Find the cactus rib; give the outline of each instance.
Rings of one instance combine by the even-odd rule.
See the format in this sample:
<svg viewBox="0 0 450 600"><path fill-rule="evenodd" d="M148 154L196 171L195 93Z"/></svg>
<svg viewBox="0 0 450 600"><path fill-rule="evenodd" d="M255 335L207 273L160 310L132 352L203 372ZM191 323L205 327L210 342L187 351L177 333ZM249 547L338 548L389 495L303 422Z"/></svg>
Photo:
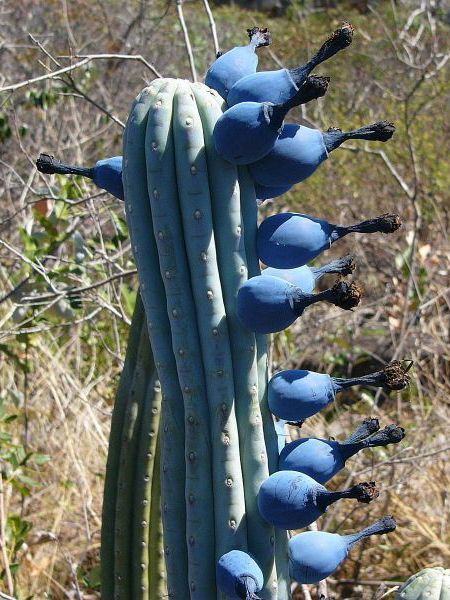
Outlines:
<svg viewBox="0 0 450 600"><path fill-rule="evenodd" d="M101 548L101 582L102 598L114 598L114 546L115 514L117 495L117 487L120 456L120 442L122 438L123 425L130 396L130 390L137 359L139 342L142 328L146 326L145 313L141 297L138 291L128 339L128 346L116 396L114 407L112 415L104 489L102 513Z"/></svg>
<svg viewBox="0 0 450 600"><path fill-rule="evenodd" d="M157 80L142 92L127 122L124 151L124 181L125 203L133 249L140 276L142 296L148 321L149 336L155 357L156 366L163 391L161 423L161 453L162 473L161 480L162 511L168 591L169 597L178 600L189 598L186 550L184 491L185 486L184 431L184 411L183 400L177 377L175 361L171 342L164 287L159 271L159 264L155 240L152 234L152 222L147 188L145 156L145 135L149 105L152 99L165 80Z"/></svg>
<svg viewBox="0 0 450 600"><path fill-rule="evenodd" d="M153 374L147 384L146 392L142 400L143 405L135 463L135 471L134 484L131 490L134 495L134 502L132 508L132 546L131 550L132 562L132 597L142 600L153 600L151 596L151 588L153 581L148 581L148 574L151 563L157 561L157 553L148 543L150 535L149 531L154 529L158 530L160 518L156 521L151 521L151 510L152 504L160 505L160 497L153 494L153 480L155 468L155 456L159 429L161 405L161 389L153 364ZM150 347L147 330L143 329L148 347ZM147 369L147 374L152 372Z"/></svg>
<svg viewBox="0 0 450 600"><path fill-rule="evenodd" d="M115 597L122 599L132 598L131 589L132 576L131 547L132 513L130 509L133 498L133 488L139 431L142 417L143 399L148 384L147 373L152 372L154 367L152 354L145 329L141 329L137 360L130 391L130 400L127 407L122 434L118 479L117 485L118 491L116 502L114 550L115 554Z"/></svg>
<svg viewBox="0 0 450 600"><path fill-rule="evenodd" d="M161 453L160 449L161 445L161 438L159 434L156 440L155 459L151 493L151 503L150 522L153 526L149 528L148 547L150 555L148 576L149 582L149 596L150 600L162 600L168 597L167 592L167 585L165 569L164 553L163 532L161 514L161 479L160 464Z"/></svg>
<svg viewBox="0 0 450 600"><path fill-rule="evenodd" d="M258 374L255 335L241 326L236 313L236 298L239 287L247 278L248 269L242 232L241 203L251 202L252 198L244 197L239 188L237 168L222 159L216 152L212 136L215 123L222 114L222 110L207 87L201 84L193 84L193 88L203 127L210 192L220 280L224 299L230 339L237 421L243 474L249 550L263 572L265 584L262 592L263 598L276 600L276 573L274 567L274 529L260 515L256 500L259 488L269 475L266 450L258 394Z"/></svg>
<svg viewBox="0 0 450 600"><path fill-rule="evenodd" d="M173 100L178 84L176 80L171 80L161 89L150 105L146 136L146 151L147 179L153 223L153 230L157 243L161 272L166 292L168 312L180 386L183 392L185 411L186 503L186 528L189 582L192 599L208 600L215 585L214 542L214 521L211 456L211 441L209 433L209 412L199 336L182 228L176 180L174 147L172 136L172 116Z"/></svg>
<svg viewBox="0 0 450 600"><path fill-rule="evenodd" d="M225 553L233 549L247 550L247 537L244 495L236 418L235 414L231 356L226 317L216 259L215 239L211 211L211 203L207 175L202 127L192 90L187 82L180 81L175 98L173 124L178 188L186 247L197 316L210 410L210 427L212 440L214 501L215 507L216 561Z"/></svg>
<svg viewBox="0 0 450 600"><path fill-rule="evenodd" d="M268 460L269 471L270 475L278 470L278 439L273 418L268 406L267 387L269 371L268 362L268 335L256 334L258 370L258 396L263 423L264 435ZM239 167L239 180L243 196L246 200L241 206L244 234L245 248L248 266L248 277L260 276L260 268L256 250L257 214L257 205L254 185L249 175L246 167ZM285 600L291 597L290 588L290 580L288 570L288 540L286 531L275 528L275 558L278 587L278 600Z"/></svg>

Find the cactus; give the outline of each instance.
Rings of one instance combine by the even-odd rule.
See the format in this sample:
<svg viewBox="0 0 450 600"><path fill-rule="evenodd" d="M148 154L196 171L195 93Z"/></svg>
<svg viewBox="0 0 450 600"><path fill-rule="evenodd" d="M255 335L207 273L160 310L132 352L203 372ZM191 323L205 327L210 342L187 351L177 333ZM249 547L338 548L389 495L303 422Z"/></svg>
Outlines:
<svg viewBox="0 0 450 600"><path fill-rule="evenodd" d="M234 549L251 552L265 577L261 597L280 600L288 597L286 534L276 533L260 516L256 501L258 489L277 465L277 437L267 405L267 340L243 329L236 317L236 293L249 274L260 273L254 245L247 239L256 233L255 191L246 171L226 163L216 152L212 136L215 124L223 112L223 99L203 85L168 79L155 81L140 94L131 111L124 136L123 176L126 211L148 324L148 333L162 390L161 473L162 516L168 593L171 598L210 599L216 592L215 574L218 558ZM160 582L153 575L159 570L142 548L142 527L158 502L157 478L150 476L151 465L144 460L131 476L126 467L132 455L146 457L144 441L135 434L150 425L137 396L129 400L125 411L118 402L115 412L122 411L122 462L114 461L111 443L107 482L113 468L118 469L119 490L115 504L123 509L126 502L125 480L135 481L133 523L127 533L120 527L129 512L116 510L116 532L112 546L116 558L111 568L111 540L106 539L102 550L103 578L114 584L104 584L104 598L157 598ZM136 385L152 387L150 372L146 377L135 375ZM149 540L158 536L157 523L152 523ZM136 342L135 325L130 338L130 354ZM151 503L143 504L152 479ZM126 543L130 549L129 557L121 555ZM125 365L124 374L133 369Z"/></svg>
<svg viewBox="0 0 450 600"><path fill-rule="evenodd" d="M126 214L141 287L131 328L128 349L114 409L106 477L102 535L102 598L119 600L190 599L260 598L266 600L289 600L290 592L287 528L301 527L320 516L333 501L349 496L366 503L379 495L372 482L333 494L305 475L292 471L293 478L308 478L311 490L319 490L326 500L306 506L307 517L296 521L286 513L280 521L268 517L262 497L273 481L287 477L288 471L278 471L278 438L268 401L268 340L264 333L288 326L308 305L323 299L349 310L358 303L360 294L357 286L340 281L332 288L313 296L315 281L325 272L349 274L354 267L350 256L320 268L301 267L290 272L270 269L261 277L257 241L257 193L246 160L226 161L217 141L225 130L230 154L241 151L226 122L238 111L244 128L241 137L250 144L249 153L265 151L248 138L246 103L229 109L220 94L203 84L168 78L155 80L135 98L124 133L123 157L114 174L122 179ZM301 101L301 90L280 107L269 105L271 116L279 117L268 137L277 138L286 110ZM377 440L359 442L380 426L372 419L359 428L350 440L355 447L370 446ZM302 86L325 93L329 78L310 77ZM268 306L276 323L253 326L252 319L265 319ZM286 295L291 275L299 278L290 303ZM46 172L54 172L54 159L43 161ZM245 304L246 293L259 302ZM278 304L273 292L280 287ZM255 119L255 132L261 123ZM258 297L255 286L263 290Z"/></svg>
<svg viewBox="0 0 450 600"><path fill-rule="evenodd" d="M158 533L161 529L160 500L157 490L159 482L159 464L157 448L161 403L161 392L148 339L146 318L141 298L138 292L129 336L126 357L121 376L112 418L105 484L102 520L107 526L102 527L101 554L102 578L102 598L112 598L118 595L117 590L129 585L130 577L139 586L138 593L141 598L157 597L151 592L158 591L165 594L165 579L164 566L161 562L162 544ZM131 575L131 559L134 567L141 572ZM153 567L150 577L147 566L151 563ZM121 585L115 588L115 583L119 577Z"/></svg>

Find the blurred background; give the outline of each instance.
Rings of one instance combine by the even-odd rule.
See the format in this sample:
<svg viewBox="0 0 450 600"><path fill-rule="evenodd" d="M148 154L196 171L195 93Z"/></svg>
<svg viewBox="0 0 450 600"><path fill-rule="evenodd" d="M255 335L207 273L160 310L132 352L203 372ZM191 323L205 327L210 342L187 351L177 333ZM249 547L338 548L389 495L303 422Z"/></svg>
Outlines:
<svg viewBox="0 0 450 600"><path fill-rule="evenodd" d="M374 599L389 596L397 584L424 566L448 565L450 556L449 365L450 282L449 271L449 62L450 5L438 0L292 0L261 0L233 2L130 0L124 4L115 0L5 0L0 3L0 417L0 590L15 599L91 599L99 597L99 541L102 495L110 418L138 284L122 203L82 179L38 174L34 160L45 151L67 162L91 166L101 158L122 154L121 140L130 104L139 91L157 76L194 78L181 23L184 17L198 81L216 56L208 8L212 11L221 51L247 43L246 27L270 27L273 46L259 50L260 70L301 65L344 20L355 26L354 44L315 71L332 77L326 97L290 112L290 119L313 127L350 129L385 118L396 123L397 131L389 144L356 142L347 143L310 178L282 197L261 205L260 218L286 209L303 212L341 224L349 224L387 212L398 212L404 224L396 234L348 236L319 258L316 265L352 252L358 265L352 279L364 285L363 303L351 314L327 305L313 307L290 329L273 337L272 368L307 368L343 377L371 372L393 359L414 360L409 389L388 394L369 388L354 388L341 395L331 408L305 422L300 433L342 439L368 415L380 418L381 424L400 423L408 432L401 444L359 453L330 486L375 479L382 493L371 506L339 503L317 524L322 530L349 532L384 514L394 513L400 526L394 534L359 545L340 571L327 582L328 597ZM297 590L295 598L319 598L315 586Z"/></svg>

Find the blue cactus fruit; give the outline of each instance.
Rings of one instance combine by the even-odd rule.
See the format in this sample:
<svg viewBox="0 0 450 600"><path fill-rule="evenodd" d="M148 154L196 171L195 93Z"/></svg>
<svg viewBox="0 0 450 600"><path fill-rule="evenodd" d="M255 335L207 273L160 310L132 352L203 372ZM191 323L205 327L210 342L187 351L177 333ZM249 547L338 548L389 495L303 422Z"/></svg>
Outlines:
<svg viewBox="0 0 450 600"><path fill-rule="evenodd" d="M394 531L396 527L396 520L391 516L386 516L372 525L355 534L349 535L342 535L319 531L310 531L301 533L292 537L289 542L289 570L291 578L301 584L314 584L330 576L341 564L347 557L350 550L357 542L372 535L380 535Z"/></svg>
<svg viewBox="0 0 450 600"><path fill-rule="evenodd" d="M226 110L216 123L213 134L216 150L225 160L237 165L242 165L252 163L262 158L271 151L281 131L284 119L288 111L295 106L308 102L325 94L329 83L329 77L316 77L310 76L305 82L293 98L281 104L249 102L242 102Z"/></svg>
<svg viewBox="0 0 450 600"><path fill-rule="evenodd" d="M230 89L241 78L256 72L258 61L257 49L271 44L271 35L268 29L255 27L247 30L250 40L248 44L244 46L238 46L225 53L219 54L215 61L208 70L205 77L205 84L214 89L226 100Z"/></svg>
<svg viewBox="0 0 450 600"><path fill-rule="evenodd" d="M349 284L343 281L338 282L331 288L316 294L306 293L298 287L278 277L260 275L247 280L239 289L237 299L237 313L240 320L246 328L257 333L271 333L283 330L293 323L303 312L309 306L320 301L327 301L343 309L350 310L359 304L361 294L359 288L353 283Z"/></svg>
<svg viewBox="0 0 450 600"><path fill-rule="evenodd" d="M378 497L379 493L375 486L375 482L368 482L360 483L347 490L330 492L322 485L304 473L285 470L274 473L262 484L258 494L258 508L264 519L275 527L286 530L303 528L311 524L327 511L328 506L340 499L355 499L359 502L368 503Z"/></svg>
<svg viewBox="0 0 450 600"><path fill-rule="evenodd" d="M267 276L279 277L298 287L304 292L310 293L314 291L318 281L323 275L333 273L343 275L348 275L352 273L355 268L354 259L349 255L331 262L319 267L311 267L307 265L291 269L277 269L270 266L262 271L262 275Z"/></svg>
<svg viewBox="0 0 450 600"><path fill-rule="evenodd" d="M409 384L409 377L407 372L411 366L410 362L406 367L399 361L393 361L387 365L380 371L371 374L353 378L335 378L323 373L318 373L306 370L284 370L277 373L270 380L268 390L268 401L271 412L280 419L297 422L305 419L317 413L334 401L337 393L356 385L364 385L380 387L386 390L401 390Z"/></svg>
<svg viewBox="0 0 450 600"><path fill-rule="evenodd" d="M249 168L253 181L260 186L258 197L263 200L267 197L275 197L270 188L277 188L282 189L300 182L311 176L320 165L328 158L330 153L347 140L357 139L386 142L391 138L395 130L394 124L387 121L381 121L346 133L337 128L332 128L325 132L302 125L286 123L273 145L272 149L261 159L253 161Z"/></svg>
<svg viewBox="0 0 450 600"><path fill-rule="evenodd" d="M258 205L262 204L266 200L278 197L289 191L293 186L291 185L272 187L262 186L255 182L254 183L256 196Z"/></svg>
<svg viewBox="0 0 450 600"><path fill-rule="evenodd" d="M307 474L318 482L324 484L345 466L345 461L363 449L398 443L405 437L405 429L394 424L387 426L382 430L360 441L352 441L352 437L342 442L313 438L302 438L291 442L284 447L280 454L279 461L279 470L297 471Z"/></svg>
<svg viewBox="0 0 450 600"><path fill-rule="evenodd" d="M219 560L217 566L217 584L221 592L226 595L228 600L259 600L257 593L263 588L264 580L262 572L255 560L245 552L238 550L232 550L223 555Z"/></svg>
<svg viewBox="0 0 450 600"><path fill-rule="evenodd" d="M270 102L278 104L291 100L296 94L314 68L351 44L353 35L353 28L349 23L345 23L329 37L314 56L305 64L293 69L284 68L279 70L254 72L239 79L230 90L226 99L230 107L242 102Z"/></svg>
<svg viewBox="0 0 450 600"><path fill-rule="evenodd" d="M298 213L284 212L266 218L259 226L256 240L258 256L262 262L269 266L281 269L289 269L305 265L324 251L330 248L331 244L351 233L392 233L402 225L399 216L394 214L384 214L378 217L350 226L341 226L333 224L321 219Z"/></svg>
<svg viewBox="0 0 450 600"><path fill-rule="evenodd" d="M100 160L91 168L69 165L62 162L50 155L46 154L41 154L36 162L37 169L41 172L47 174L66 174L80 175L92 179L98 187L107 191L120 200L124 200L124 195L122 179L122 156L117 156Z"/></svg>

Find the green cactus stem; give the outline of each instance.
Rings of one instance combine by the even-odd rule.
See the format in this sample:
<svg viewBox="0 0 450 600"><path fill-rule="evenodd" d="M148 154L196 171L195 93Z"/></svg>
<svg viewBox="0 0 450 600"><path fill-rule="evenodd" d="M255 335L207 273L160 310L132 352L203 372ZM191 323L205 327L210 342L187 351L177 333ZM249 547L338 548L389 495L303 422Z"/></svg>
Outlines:
<svg viewBox="0 0 450 600"><path fill-rule="evenodd" d="M186 503L186 526L189 584L192 598L206 598L215 587L214 510L208 401L195 308L192 292L179 205L172 130L172 120L173 100L178 84L176 80L168 80L150 103L146 135L147 182L152 213L153 231L157 244L161 272L167 299L167 309L180 386L183 393L185 411Z"/></svg>
<svg viewBox="0 0 450 600"><path fill-rule="evenodd" d="M153 477L160 478L159 464L155 474L156 449L158 438L161 408L161 389L154 367L153 374L148 383L143 398L135 461L134 483L130 486L135 502L131 504L132 512L131 532L132 536L131 552L132 568L132 597L144 600L152 600L156 597L152 594L158 586L159 576L156 568L151 576L151 564L159 564L159 557L155 547L149 542L153 531L158 532L160 527L160 493L159 487L154 486ZM148 347L150 347L147 330L143 328Z"/></svg>
<svg viewBox="0 0 450 600"><path fill-rule="evenodd" d="M187 255L196 311L210 410L210 425L212 445L216 548L215 560L232 549L247 550L247 539L245 505L238 432L235 411L233 378L229 336L216 255L216 249L202 127L201 121L189 82L180 81L174 98L173 129L178 190Z"/></svg>
<svg viewBox="0 0 450 600"><path fill-rule="evenodd" d="M161 599L168 598L164 554L163 529L161 515L161 500L160 445L160 437L158 434L156 442L155 459L151 493L150 530L149 528L148 546L150 554L150 562L148 574L149 584L149 599Z"/></svg>
<svg viewBox="0 0 450 600"><path fill-rule="evenodd" d="M267 391L267 384L269 376L268 349L269 336L261 334L256 335L258 370L258 397L263 423L264 435L268 460L269 473L272 474L278 470L278 441L273 418L268 406ZM261 274L260 266L256 251L257 213L257 205L254 187L246 167L239 167L239 180L243 195L248 200L241 207L245 246L248 268L248 278ZM290 579L288 569L288 539L286 531L275 528L275 564L276 562L278 600L285 600L291 598L290 585Z"/></svg>
<svg viewBox="0 0 450 600"><path fill-rule="evenodd" d="M125 415L121 439L121 445L117 486L114 549L114 571L115 585L114 598L123 599L133 597L133 586L132 541L133 521L131 508L135 495L135 475L138 457L139 434L141 426L146 394L148 386L148 375L154 371L154 363L146 329L142 327L140 338L137 359L130 390L130 397Z"/></svg>
<svg viewBox="0 0 450 600"><path fill-rule="evenodd" d="M145 312L140 294L138 291L128 339L127 350L116 396L112 415L106 471L102 512L102 522L109 525L102 527L101 536L101 589L103 598L114 598L114 547L115 513L117 494L117 484L119 469L121 441L124 421L130 396L130 390L136 365L139 344L142 328L146 326Z"/></svg>
<svg viewBox="0 0 450 600"><path fill-rule="evenodd" d="M142 296L148 321L149 336L155 358L155 362L163 392L161 422L161 492L165 558L169 598L179 600L189 598L186 535L186 515L184 497L185 481L184 432L184 403L178 380L171 338L170 325L167 314L167 301L160 272L156 243L152 234L152 220L148 195L145 156L145 140L148 112L152 98L164 84L164 80L157 80L141 93L128 119L124 141L124 168L123 175L126 210L133 250L140 276Z"/></svg>
<svg viewBox="0 0 450 600"><path fill-rule="evenodd" d="M277 596L274 557L274 530L260 515L256 501L259 488L269 475L267 458L258 393L258 371L255 335L242 327L236 315L236 298L239 287L247 280L248 271L242 227L241 205L253 201L252 196L245 197L237 181L238 173L236 168L221 158L216 152L213 139L214 126L222 113L222 104L208 88L200 83L192 86L202 122L206 154L207 169L219 273L224 300L230 339L237 422L238 427L247 519L248 549L262 570L265 582L264 598L276 600Z"/></svg>

